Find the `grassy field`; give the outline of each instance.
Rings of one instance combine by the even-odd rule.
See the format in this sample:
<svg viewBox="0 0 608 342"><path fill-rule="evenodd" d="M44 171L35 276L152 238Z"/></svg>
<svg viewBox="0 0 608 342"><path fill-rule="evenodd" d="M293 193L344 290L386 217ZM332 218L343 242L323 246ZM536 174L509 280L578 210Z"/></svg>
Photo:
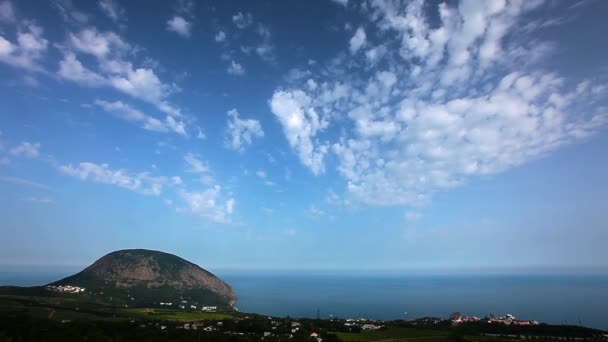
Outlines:
<svg viewBox="0 0 608 342"><path fill-rule="evenodd" d="M377 341L388 342L411 341L442 342L454 341L489 342L512 342L516 339L505 337L479 336L474 336L454 337L453 332L438 330L430 330L414 328L395 327L391 327L387 329L376 331L367 331L359 333L336 333L341 340L347 342L358 342Z"/></svg>
<svg viewBox="0 0 608 342"><path fill-rule="evenodd" d="M85 320L90 319L105 320L109 319L114 320L136 319L155 320L193 321L200 320L221 320L234 318L233 315L222 313L210 313L165 309L143 308L116 308L100 306L89 303L79 303L72 299L68 298L58 298L30 297L26 298L17 296L0 296L0 313L27 313L33 317L42 318L48 318L56 320L73 320L80 319Z"/></svg>
<svg viewBox="0 0 608 342"><path fill-rule="evenodd" d="M413 341L417 340L432 341L448 341L449 332L440 331L398 327L391 327L387 329L376 331L366 331L359 333L338 333L339 338L343 341Z"/></svg>
<svg viewBox="0 0 608 342"><path fill-rule="evenodd" d="M178 310L146 308L134 308L132 309L126 309L122 311L135 317L156 320L168 320L185 321L208 320L221 320L235 318L232 315L223 313L190 312Z"/></svg>

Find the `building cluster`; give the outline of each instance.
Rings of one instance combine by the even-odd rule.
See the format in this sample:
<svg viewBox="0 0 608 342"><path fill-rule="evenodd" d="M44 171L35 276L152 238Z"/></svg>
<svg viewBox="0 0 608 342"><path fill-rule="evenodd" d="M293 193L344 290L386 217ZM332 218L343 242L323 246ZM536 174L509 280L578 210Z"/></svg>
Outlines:
<svg viewBox="0 0 608 342"><path fill-rule="evenodd" d="M343 326L351 328L354 327L358 327L362 330L378 330L382 328L383 326L379 324L378 325L376 321L371 321L367 319L363 318L358 318L360 319L347 319Z"/></svg>
<svg viewBox="0 0 608 342"><path fill-rule="evenodd" d="M457 325L466 322L474 322L483 321L488 323L492 323L508 325L537 325L540 323L538 321L528 320L522 320L516 319L514 315L510 314L506 314L505 316L501 316L497 317L492 314L488 317L482 319L474 316L465 316L458 312L451 314L450 319L453 325Z"/></svg>
<svg viewBox="0 0 608 342"><path fill-rule="evenodd" d="M49 285L45 287L50 290L59 292L68 293L81 293L85 291L85 288L81 287L68 285L62 286L57 286Z"/></svg>
<svg viewBox="0 0 608 342"><path fill-rule="evenodd" d="M516 319L514 315L510 314L506 314L505 316L497 317L493 315L492 315L487 319L488 323L498 323L506 325L526 325L524 326L533 325L539 325L539 321L529 320L522 320Z"/></svg>

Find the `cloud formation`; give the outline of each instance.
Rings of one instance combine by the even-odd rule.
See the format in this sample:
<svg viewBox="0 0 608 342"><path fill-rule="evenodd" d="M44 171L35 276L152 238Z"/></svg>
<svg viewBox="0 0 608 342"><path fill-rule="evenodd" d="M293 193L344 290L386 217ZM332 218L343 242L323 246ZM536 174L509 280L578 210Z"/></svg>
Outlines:
<svg viewBox="0 0 608 342"><path fill-rule="evenodd" d="M98 5L103 12L113 21L116 23L120 23L126 20L126 12L124 8L120 6L117 1L113 0L99 0Z"/></svg>
<svg viewBox="0 0 608 342"><path fill-rule="evenodd" d="M520 20L523 15L536 9L543 2L509 1L481 2L464 0L456 4L438 4L439 23L431 25L428 8L436 5L422 1L409 2L372 0L367 2L368 16L348 42L349 54L341 54L327 65L310 66L304 76L275 91L269 102L271 110L282 126L285 137L304 165L315 174L324 173L328 154L337 159L336 169L345 181L345 196L349 202L370 205L420 205L428 202L433 193L459 185L471 177L501 172L538 158L562 146L588 137L608 123L608 113L597 102L606 96L606 86L587 80L568 80L556 73L537 67L550 45L527 37Z"/></svg>
<svg viewBox="0 0 608 342"><path fill-rule="evenodd" d="M28 23L23 29L19 29L16 35L16 42L11 42L0 34L0 61L9 65L32 71L39 72L45 70L40 64L42 56L48 47L48 41L43 36L43 29L32 23ZM9 16L7 9L0 7L0 11L5 11L4 16ZM8 21L8 18L3 19Z"/></svg>
<svg viewBox="0 0 608 342"><path fill-rule="evenodd" d="M230 218L234 211L235 201L233 198L222 198L221 186L217 185L204 191L192 191L180 190L179 193L180 198L185 202L187 206L186 210L195 215L200 216L215 222L222 223L231 223L231 218Z"/></svg>
<svg viewBox="0 0 608 342"><path fill-rule="evenodd" d="M253 138L260 138L264 136L264 133L261 125L259 121L254 119L240 119L238 111L235 108L227 112L228 117L227 124L228 139L225 145L234 150L241 150L247 145L251 144Z"/></svg>
<svg viewBox="0 0 608 342"><path fill-rule="evenodd" d="M148 195L160 195L166 182L166 177L154 177L145 172L135 174L131 174L126 171L121 169L115 170L111 169L108 164L98 164L90 162L82 162L76 165L69 164L59 166L59 171L65 174L76 177L82 180L88 180L99 183L115 185L129 190Z"/></svg>
<svg viewBox="0 0 608 342"><path fill-rule="evenodd" d="M146 130L154 131L163 133L172 132L186 137L185 125L182 121L178 121L171 116L167 115L164 121L151 116L147 115L140 111L121 101L110 102L102 100L96 100L95 104L108 112L113 114L119 118L126 121L131 122Z"/></svg>
<svg viewBox="0 0 608 342"><path fill-rule="evenodd" d="M240 76L245 74L245 71L242 65L232 60L227 70L228 74Z"/></svg>
<svg viewBox="0 0 608 342"><path fill-rule="evenodd" d="M111 87L134 98L153 104L162 112L175 118L183 117L181 110L167 101L167 97L177 89L174 85L163 83L153 69L145 67L135 67L127 58L135 49L117 34L113 32L101 32L93 27L87 27L76 33L70 33L68 41L69 46L62 59L57 74L63 78L90 87L99 87L104 86ZM77 53L94 56L97 62L97 70L93 70L82 63L78 58Z"/></svg>
<svg viewBox="0 0 608 342"><path fill-rule="evenodd" d="M40 143L23 142L18 145L10 149L9 153L14 156L19 156L29 158L37 158L40 154L39 150L40 148Z"/></svg>
<svg viewBox="0 0 608 342"><path fill-rule="evenodd" d="M243 29L249 26L253 23L253 17L250 13L246 13L238 12L238 13L232 16L232 20L236 27L240 29Z"/></svg>
<svg viewBox="0 0 608 342"><path fill-rule="evenodd" d="M184 18L176 15L167 22L167 30L174 32L183 37L188 38L190 37L191 33L192 24Z"/></svg>

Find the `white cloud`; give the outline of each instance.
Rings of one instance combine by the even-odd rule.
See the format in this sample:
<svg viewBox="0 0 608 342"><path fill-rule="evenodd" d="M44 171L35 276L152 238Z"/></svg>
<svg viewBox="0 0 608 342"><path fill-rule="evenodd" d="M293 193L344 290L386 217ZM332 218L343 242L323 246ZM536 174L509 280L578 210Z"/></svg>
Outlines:
<svg viewBox="0 0 608 342"><path fill-rule="evenodd" d="M75 34L73 33L69 33L69 41L76 51L83 53L92 55L100 59L108 57L112 54L115 55L121 55L127 52L130 48L129 44L124 41L120 36L112 32L99 32L94 26L89 28L86 28Z"/></svg>
<svg viewBox="0 0 608 342"><path fill-rule="evenodd" d="M84 66L73 53L66 53L59 65L58 75L63 78L72 81L89 86L99 86L107 84L107 80L102 76Z"/></svg>
<svg viewBox="0 0 608 342"><path fill-rule="evenodd" d="M178 193L181 199L186 203L188 211L195 215L203 217L215 222L222 223L231 223L231 216L234 210L235 202L234 198L226 198L222 195L220 186L216 184L216 186L200 192L181 190Z"/></svg>
<svg viewBox="0 0 608 342"><path fill-rule="evenodd" d="M196 138L200 140L204 140L206 139L206 135L205 134L198 125L197 127L197 131Z"/></svg>
<svg viewBox="0 0 608 342"><path fill-rule="evenodd" d="M359 27L356 31L352 38L350 40L349 45L351 53L355 53L365 44L366 40L366 34L363 28Z"/></svg>
<svg viewBox="0 0 608 342"><path fill-rule="evenodd" d="M112 85L117 89L136 98L138 98L157 105L161 111L174 116L181 116L181 112L162 100L169 94L169 87L161 82L157 75L151 69L141 68L133 70L129 70L126 75L113 77L110 80Z"/></svg>
<svg viewBox="0 0 608 342"><path fill-rule="evenodd" d="M184 159L189 166L188 172L201 173L207 172L209 171L209 167L202 161L195 156L195 155L191 153L187 153L184 157Z"/></svg>
<svg viewBox="0 0 608 342"><path fill-rule="evenodd" d="M14 8L11 2L7 0L3 0L5 1L0 1L0 22L15 22L16 20Z"/></svg>
<svg viewBox="0 0 608 342"><path fill-rule="evenodd" d="M180 178L182 177L177 176L173 176L172 178L171 176L171 180L174 186L175 185L182 185L183 183L182 179Z"/></svg>
<svg viewBox="0 0 608 342"><path fill-rule="evenodd" d="M314 174L321 174L324 170L323 159L328 149L327 145L317 144L312 140L316 134L327 127L328 123L324 117L319 115L311 105L311 99L304 92L299 90L293 91L285 91L281 90L275 92L270 102L270 106L273 113L282 125L284 133L291 147L297 150L301 161L305 165L309 167Z"/></svg>
<svg viewBox="0 0 608 342"><path fill-rule="evenodd" d="M236 27L240 29L243 29L249 26L253 23L253 18L251 14L247 13L243 14L242 12L238 12L238 13L232 16L232 20Z"/></svg>
<svg viewBox="0 0 608 342"><path fill-rule="evenodd" d="M245 71L241 64L238 63L233 60L232 60L227 70L228 74L235 75L244 75Z"/></svg>
<svg viewBox="0 0 608 342"><path fill-rule="evenodd" d="M110 19L116 23L119 23L125 20L126 12L115 0L99 0L98 5L101 9Z"/></svg>
<svg viewBox="0 0 608 342"><path fill-rule="evenodd" d="M67 175L75 177L85 181L90 181L98 183L113 185L146 195L158 196L162 194L165 186L175 190L177 195L185 204L186 208L178 208L178 211L188 211L195 215L220 223L230 223L234 211L235 201L231 196L222 194L221 187L217 184L203 191L190 191L185 188L184 183L179 176L167 177L155 177L146 172L136 173L131 173L122 169L111 169L108 164L98 164L90 162L82 162L76 165L62 165L58 167L59 171ZM209 170L202 166L201 162L192 155L186 155L185 159L198 172ZM169 199L163 199L167 205L173 205L173 201Z"/></svg>
<svg viewBox="0 0 608 342"><path fill-rule="evenodd" d="M40 154L39 150L40 148L40 143L21 142L22 143L10 149L9 152L12 155L16 156L20 156L28 158L37 158Z"/></svg>
<svg viewBox="0 0 608 342"><path fill-rule="evenodd" d="M44 70L40 65L40 60L43 54L47 49L48 45L48 41L42 37L43 30L37 25L29 23L25 26L26 30L19 29L16 36L18 42L14 43L0 35L0 61L13 66L23 68L32 71L37 71L39 72Z"/></svg>
<svg viewBox="0 0 608 342"><path fill-rule="evenodd" d="M133 97L153 104L161 111L173 117L183 117L181 110L166 100L168 96L178 89L175 85L163 83L153 69L144 67L136 68L125 57L137 51L114 32L100 32L95 28L86 28L75 34L69 33L69 44L72 50L64 52L64 58L60 63L59 76L86 86L109 86ZM95 71L83 64L77 57L75 52L92 55L97 59L99 70Z"/></svg>
<svg viewBox="0 0 608 342"><path fill-rule="evenodd" d="M252 119L240 119L238 111L235 108L227 112L228 117L227 124L228 139L227 144L228 147L235 150L240 150L244 148L244 145L248 145L252 143L252 139L256 137L259 138L265 136L261 125L258 120Z"/></svg>
<svg viewBox="0 0 608 342"><path fill-rule="evenodd" d="M225 32L220 30L220 31L217 32L214 39L215 39L216 42L224 42L226 39L226 34Z"/></svg>
<svg viewBox="0 0 608 342"><path fill-rule="evenodd" d="M65 174L76 177L82 180L88 180L99 183L115 185L122 188L148 195L160 195L166 182L166 177L153 177L146 173L131 174L122 169L114 170L110 169L109 164L99 164L88 162L82 162L74 166L72 164L59 166L59 171Z"/></svg>
<svg viewBox="0 0 608 342"><path fill-rule="evenodd" d="M187 135L185 131L185 123L176 120L172 117L167 115L164 121L145 114L142 112L120 101L109 102L102 100L96 100L94 104L124 120L131 122L146 130L166 133L169 132L173 132L185 136Z"/></svg>
<svg viewBox="0 0 608 342"><path fill-rule="evenodd" d="M266 172L262 170L258 170L257 172L256 170L256 175L261 178L263 179L267 177Z"/></svg>
<svg viewBox="0 0 608 342"><path fill-rule="evenodd" d="M348 2L348 0L330 0L333 1L335 3L339 4L343 6L347 6Z"/></svg>
<svg viewBox="0 0 608 342"><path fill-rule="evenodd" d="M176 15L171 19L167 22L167 30L172 31L183 37L189 38L191 34L192 23L188 21L184 18Z"/></svg>
<svg viewBox="0 0 608 342"><path fill-rule="evenodd" d="M520 21L521 16L535 6L528 2L490 2L460 1L458 6L438 5L439 23L431 25L427 14L434 3L374 0L370 2L371 14L351 40L348 53L342 53L322 69L290 84L289 88L277 88L268 104L280 123L287 141L305 166L315 174L323 173L329 150L337 159L336 169L344 180L345 195L331 202L374 205L421 205L429 202L434 193L460 185L475 176L501 172L543 156L567 144L589 137L608 123L608 112L604 109L605 88L590 81L570 80L536 65L544 56L535 48L547 45L527 36ZM362 26L370 34L365 36Z"/></svg>

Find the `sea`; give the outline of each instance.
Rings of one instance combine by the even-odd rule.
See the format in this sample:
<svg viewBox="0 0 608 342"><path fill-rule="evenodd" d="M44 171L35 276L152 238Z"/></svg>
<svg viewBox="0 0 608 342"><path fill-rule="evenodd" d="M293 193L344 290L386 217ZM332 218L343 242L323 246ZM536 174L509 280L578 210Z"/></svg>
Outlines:
<svg viewBox="0 0 608 342"><path fill-rule="evenodd" d="M481 317L492 314L499 316L509 313L519 318L554 324L573 324L608 330L608 275L557 275L502 274L482 275L465 274L415 275L383 274L337 274L297 272L254 272L216 271L217 275L233 286L239 297L236 307L242 311L282 317L361 318L389 320L398 319L411 319L431 316L447 318L453 312L457 311L467 315ZM45 284L71 274L78 270L43 270L31 271L14 269L0 270L0 284L28 286Z"/></svg>

